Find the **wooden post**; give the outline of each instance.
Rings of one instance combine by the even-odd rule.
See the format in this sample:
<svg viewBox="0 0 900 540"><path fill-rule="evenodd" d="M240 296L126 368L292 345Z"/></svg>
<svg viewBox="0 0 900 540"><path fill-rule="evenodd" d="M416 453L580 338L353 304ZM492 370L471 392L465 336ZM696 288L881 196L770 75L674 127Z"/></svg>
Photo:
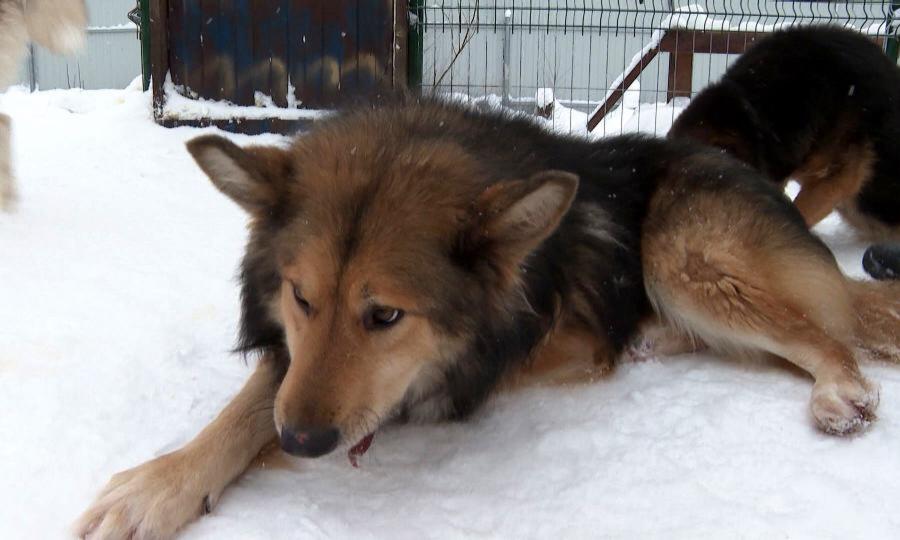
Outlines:
<svg viewBox="0 0 900 540"><path fill-rule="evenodd" d="M692 86L692 77L693 53L685 52L671 52L669 58L668 84L667 93L667 101L671 101L677 97L690 97Z"/></svg>
<svg viewBox="0 0 900 540"><path fill-rule="evenodd" d="M392 49L391 58L391 87L396 90L407 88L410 76L409 74L410 32L409 14L411 9L408 0L394 0L393 21L393 40L391 44Z"/></svg>

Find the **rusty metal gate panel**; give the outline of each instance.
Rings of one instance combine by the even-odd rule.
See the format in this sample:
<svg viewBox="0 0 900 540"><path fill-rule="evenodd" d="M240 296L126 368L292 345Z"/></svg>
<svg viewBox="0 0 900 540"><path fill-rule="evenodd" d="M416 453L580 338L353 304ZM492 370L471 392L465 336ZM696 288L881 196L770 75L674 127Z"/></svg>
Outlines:
<svg viewBox="0 0 900 540"><path fill-rule="evenodd" d="M259 105L259 96L267 96L275 106L284 108L329 109L362 98L370 98L406 84L406 0L151 0L151 62L156 119L167 125L214 124L242 132L289 131L294 121L233 122L186 120L163 116L165 101L164 83L167 76L184 97L224 101L243 106Z"/></svg>

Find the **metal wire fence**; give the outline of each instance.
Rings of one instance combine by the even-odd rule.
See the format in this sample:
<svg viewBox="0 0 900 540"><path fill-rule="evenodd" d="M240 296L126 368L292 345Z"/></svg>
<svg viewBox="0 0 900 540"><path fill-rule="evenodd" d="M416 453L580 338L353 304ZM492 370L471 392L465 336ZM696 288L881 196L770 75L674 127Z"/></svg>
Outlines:
<svg viewBox="0 0 900 540"><path fill-rule="evenodd" d="M874 38L896 57L894 16L900 1L652 0L471 0L410 2L412 31L421 39L421 90L449 94L483 103L499 104L548 116L560 129L604 134L632 130L664 133L686 99L720 77L729 64L753 42L772 30L798 25L831 24L854 28Z"/></svg>

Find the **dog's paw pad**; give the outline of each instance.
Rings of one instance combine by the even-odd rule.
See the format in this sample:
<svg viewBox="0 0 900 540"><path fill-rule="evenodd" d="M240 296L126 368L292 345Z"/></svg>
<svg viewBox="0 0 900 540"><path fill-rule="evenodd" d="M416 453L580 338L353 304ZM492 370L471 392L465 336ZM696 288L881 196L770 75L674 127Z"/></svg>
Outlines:
<svg viewBox="0 0 900 540"><path fill-rule="evenodd" d="M624 360L631 362L643 362L651 359L657 356L656 340L645 338L639 338L626 347L623 353Z"/></svg>
<svg viewBox="0 0 900 540"><path fill-rule="evenodd" d="M819 427L827 433L837 435L848 435L859 431L867 427L876 417L875 412L879 402L878 388L862 379L837 382L817 383L814 388L811 406L813 415Z"/></svg>

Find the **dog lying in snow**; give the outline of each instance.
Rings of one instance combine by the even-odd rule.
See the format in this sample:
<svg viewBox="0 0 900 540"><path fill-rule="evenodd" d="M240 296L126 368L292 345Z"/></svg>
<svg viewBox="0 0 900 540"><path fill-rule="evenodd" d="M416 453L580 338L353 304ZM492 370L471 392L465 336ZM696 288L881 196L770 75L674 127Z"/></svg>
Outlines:
<svg viewBox="0 0 900 540"><path fill-rule="evenodd" d="M80 48L84 42L84 29L88 20L84 0L0 0L0 92L15 80L21 60L25 54L27 42L31 40L56 53L70 53ZM15 194L10 152L11 136L11 118L0 112L0 209L9 209L14 202Z"/></svg>
<svg viewBox="0 0 900 540"><path fill-rule="evenodd" d="M857 281L844 277L827 247L810 232L797 209L754 169L715 150L692 142L629 136L590 141L551 134L528 120L499 113L479 113L458 104L424 101L361 108L327 118L288 147L240 147L219 136L207 135L188 142L188 149L215 186L250 215L250 235L242 268L242 318L238 349L260 354L258 365L243 389L211 424L185 447L114 476L76 524L76 534L94 539L165 538L212 508L228 485L240 476L263 447L276 440L291 455L315 458L344 447L352 459L365 452L378 428L389 421L464 419L496 391L531 383L576 381L606 372L646 320L658 317L720 351L747 350L777 355L807 371L814 381L810 405L812 421L827 433L842 435L858 431L874 418L879 399L877 387L859 372L857 354L891 356L900 340L900 284Z"/></svg>

